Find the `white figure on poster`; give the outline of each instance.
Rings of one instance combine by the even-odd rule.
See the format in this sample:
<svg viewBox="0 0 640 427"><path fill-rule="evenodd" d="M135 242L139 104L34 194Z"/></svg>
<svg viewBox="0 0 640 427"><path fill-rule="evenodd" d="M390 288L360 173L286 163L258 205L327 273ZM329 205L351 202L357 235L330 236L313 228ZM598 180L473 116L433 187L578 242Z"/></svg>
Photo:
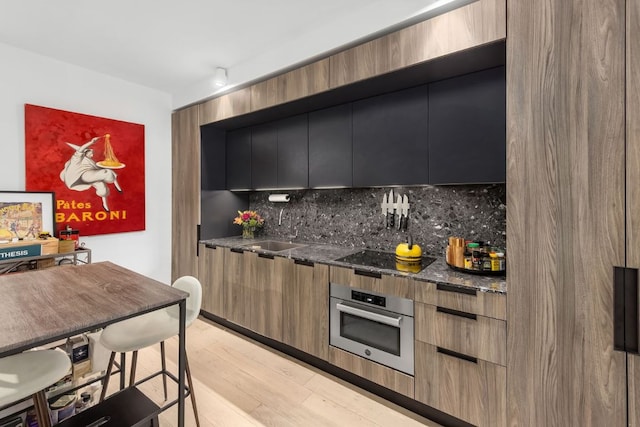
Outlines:
<svg viewBox="0 0 640 427"><path fill-rule="evenodd" d="M98 141L101 137L95 137L90 141L81 146L66 142L75 152L65 164L64 168L60 173L60 178L66 185L70 189L77 191L84 191L91 187L95 188L96 193L102 200L102 205L105 211L109 212L107 198L110 192L107 184L112 183L119 192L123 192L117 180L117 175L113 170L100 167L93 159L93 149L88 148Z"/></svg>

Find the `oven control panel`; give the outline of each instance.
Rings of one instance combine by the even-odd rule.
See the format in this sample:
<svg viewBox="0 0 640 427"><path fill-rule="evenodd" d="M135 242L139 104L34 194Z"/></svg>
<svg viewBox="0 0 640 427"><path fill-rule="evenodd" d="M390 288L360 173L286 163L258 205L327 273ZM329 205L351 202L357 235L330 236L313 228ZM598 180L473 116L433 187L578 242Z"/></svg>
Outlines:
<svg viewBox="0 0 640 427"><path fill-rule="evenodd" d="M351 293L351 299L353 300L375 305L382 307L386 307L386 298L381 296L374 295L352 290Z"/></svg>

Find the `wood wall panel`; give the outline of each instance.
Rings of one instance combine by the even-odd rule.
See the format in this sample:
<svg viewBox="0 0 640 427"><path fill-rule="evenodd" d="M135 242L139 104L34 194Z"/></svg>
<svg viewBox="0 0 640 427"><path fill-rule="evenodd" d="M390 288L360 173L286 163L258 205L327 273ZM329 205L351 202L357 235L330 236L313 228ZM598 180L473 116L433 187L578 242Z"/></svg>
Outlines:
<svg viewBox="0 0 640 427"><path fill-rule="evenodd" d="M251 111L256 111L273 106L278 104L278 78L275 77L270 79L260 82L250 86L250 99L251 97L250 107Z"/></svg>
<svg viewBox="0 0 640 427"><path fill-rule="evenodd" d="M325 58L308 65L293 70L277 77L278 83L278 103L284 103L323 92L329 89L329 59Z"/></svg>
<svg viewBox="0 0 640 427"><path fill-rule="evenodd" d="M197 237L197 225L200 219L200 147L199 106L194 106L172 113L172 120L172 242L171 275L172 281L184 275L198 276Z"/></svg>
<svg viewBox="0 0 640 427"><path fill-rule="evenodd" d="M626 123L627 173L627 266L631 268L640 268L640 211L640 35L640 0L627 0L627 7L626 44L627 50L626 54L627 64L626 79L627 119ZM628 374L629 388L628 392L629 410L629 426L640 426L640 355L628 355Z"/></svg>
<svg viewBox="0 0 640 427"><path fill-rule="evenodd" d="M251 112L251 92L250 88L243 88L210 100L201 104L200 119L199 125L203 125L236 116Z"/></svg>
<svg viewBox="0 0 640 427"><path fill-rule="evenodd" d="M507 389L509 423L513 426L621 426L625 425L625 359L622 353L613 351L612 286L612 266L624 264L624 0L599 1L557 0L510 0L508 10L507 67L507 246L509 250L508 292Z"/></svg>

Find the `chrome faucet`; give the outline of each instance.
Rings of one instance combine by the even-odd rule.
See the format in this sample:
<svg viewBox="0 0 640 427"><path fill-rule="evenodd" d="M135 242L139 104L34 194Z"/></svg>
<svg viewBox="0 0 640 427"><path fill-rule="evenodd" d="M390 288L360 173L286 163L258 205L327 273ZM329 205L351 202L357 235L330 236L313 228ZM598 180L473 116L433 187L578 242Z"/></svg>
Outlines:
<svg viewBox="0 0 640 427"><path fill-rule="evenodd" d="M280 211L279 216L278 226L281 226L282 224L282 217L284 209L283 207Z"/></svg>

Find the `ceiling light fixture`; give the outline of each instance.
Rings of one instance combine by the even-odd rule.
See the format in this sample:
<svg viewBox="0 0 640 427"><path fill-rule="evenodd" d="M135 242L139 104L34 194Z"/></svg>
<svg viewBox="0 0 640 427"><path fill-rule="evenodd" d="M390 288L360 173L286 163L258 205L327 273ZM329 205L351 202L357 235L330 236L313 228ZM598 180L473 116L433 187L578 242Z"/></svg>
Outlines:
<svg viewBox="0 0 640 427"><path fill-rule="evenodd" d="M217 67L215 70L213 81L214 86L219 87L223 87L227 85L227 71L225 68Z"/></svg>

